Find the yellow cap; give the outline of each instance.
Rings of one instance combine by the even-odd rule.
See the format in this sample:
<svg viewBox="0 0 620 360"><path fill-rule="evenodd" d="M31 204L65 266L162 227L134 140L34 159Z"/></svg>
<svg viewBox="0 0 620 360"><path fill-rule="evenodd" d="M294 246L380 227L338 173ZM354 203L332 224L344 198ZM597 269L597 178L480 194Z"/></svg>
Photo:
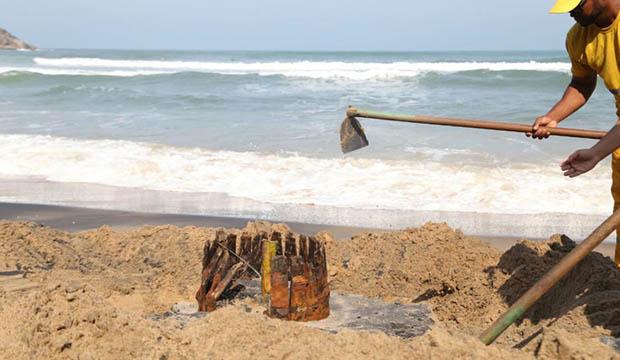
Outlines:
<svg viewBox="0 0 620 360"><path fill-rule="evenodd" d="M558 0L549 12L554 14L567 13L574 9L578 6L581 1L582 0Z"/></svg>

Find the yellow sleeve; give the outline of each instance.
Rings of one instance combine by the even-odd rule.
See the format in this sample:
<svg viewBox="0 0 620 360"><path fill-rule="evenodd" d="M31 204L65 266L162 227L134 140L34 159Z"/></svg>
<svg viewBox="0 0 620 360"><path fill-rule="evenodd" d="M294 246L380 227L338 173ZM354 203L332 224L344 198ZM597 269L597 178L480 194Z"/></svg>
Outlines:
<svg viewBox="0 0 620 360"><path fill-rule="evenodd" d="M585 45L580 47L576 39L574 31L569 31L566 38L566 47L571 63L571 72L573 76L578 77L588 77L596 74L595 70L588 66L583 59L585 58Z"/></svg>

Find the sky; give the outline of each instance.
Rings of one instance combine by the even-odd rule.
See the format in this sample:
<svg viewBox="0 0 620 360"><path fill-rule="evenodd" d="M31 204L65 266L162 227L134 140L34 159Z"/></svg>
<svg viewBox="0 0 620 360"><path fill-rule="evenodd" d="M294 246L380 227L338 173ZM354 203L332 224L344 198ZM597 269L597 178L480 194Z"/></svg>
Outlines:
<svg viewBox="0 0 620 360"><path fill-rule="evenodd" d="M42 48L151 49L260 50L395 51L504 50L563 50L566 32L574 22L567 14L559 15L547 14L555 0L523 0L519 1L489 0L468 1L462 0L434 1L410 0L253 0L105 0L95 1L73 0L3 0L3 10L0 14L0 26L24 40Z"/></svg>

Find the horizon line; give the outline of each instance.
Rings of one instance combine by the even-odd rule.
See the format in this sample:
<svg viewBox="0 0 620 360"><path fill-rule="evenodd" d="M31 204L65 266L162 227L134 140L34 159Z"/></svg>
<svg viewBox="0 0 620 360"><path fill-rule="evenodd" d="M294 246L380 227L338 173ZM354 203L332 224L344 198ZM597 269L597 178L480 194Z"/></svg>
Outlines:
<svg viewBox="0 0 620 360"><path fill-rule="evenodd" d="M38 46L36 50L27 50L27 51L56 50L105 50L112 51L116 50L133 51L172 51L189 52L202 51L225 52L284 52L307 53L318 53L322 52L327 53L430 53L469 52L559 52L565 52L565 49L499 49L448 49L434 50L430 49L412 50L357 50L337 50L315 49L307 49L303 50L291 49L222 49L197 48L193 49L189 48L129 48L125 47L115 48L83 47L42 47ZM0 49L1 50L18 50L16 49Z"/></svg>

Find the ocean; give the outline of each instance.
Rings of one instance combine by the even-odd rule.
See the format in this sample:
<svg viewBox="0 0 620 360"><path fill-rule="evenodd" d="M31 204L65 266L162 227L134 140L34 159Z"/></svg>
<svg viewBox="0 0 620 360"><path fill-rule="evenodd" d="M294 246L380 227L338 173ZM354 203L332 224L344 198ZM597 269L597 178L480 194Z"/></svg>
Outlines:
<svg viewBox="0 0 620 360"><path fill-rule="evenodd" d="M73 50L52 49L33 51L0 51L0 201L80 206L95 208L258 218L262 219L387 228L413 227L427 220L447 220L450 224L481 235L545 236L553 229L563 230L568 226L583 237L592 230L592 225L612 212L609 162L576 179L564 178L558 164L572 151L593 144L592 140L553 138L542 141L530 139L521 134L389 122L361 119L371 146L347 155L341 154L338 134L347 106L384 112L481 119L531 124L536 116L544 114L561 96L570 79L570 64L564 51L480 52L264 52ZM567 127L608 130L616 120L614 101L601 82L588 104L561 125Z"/></svg>

